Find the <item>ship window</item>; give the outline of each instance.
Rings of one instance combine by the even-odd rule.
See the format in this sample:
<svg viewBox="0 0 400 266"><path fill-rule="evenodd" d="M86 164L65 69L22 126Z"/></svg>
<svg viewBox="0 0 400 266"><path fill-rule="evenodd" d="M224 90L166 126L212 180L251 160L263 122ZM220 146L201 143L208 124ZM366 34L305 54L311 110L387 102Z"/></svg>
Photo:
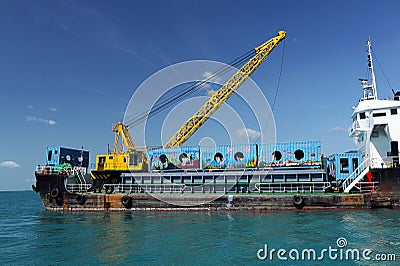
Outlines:
<svg viewBox="0 0 400 266"><path fill-rule="evenodd" d="M49 150L48 155L48 161L51 161L52 159L52 150Z"/></svg>
<svg viewBox="0 0 400 266"><path fill-rule="evenodd" d="M391 115L396 115L397 113L397 109L391 109Z"/></svg>
<svg viewBox="0 0 400 266"><path fill-rule="evenodd" d="M379 136L379 132L377 131L372 131L371 136L373 138L378 138Z"/></svg>
<svg viewBox="0 0 400 266"><path fill-rule="evenodd" d="M381 117L386 116L386 113L375 113L374 112L373 117Z"/></svg>
<svg viewBox="0 0 400 266"><path fill-rule="evenodd" d="M340 158L340 173L349 173L349 167L348 158Z"/></svg>
<svg viewBox="0 0 400 266"><path fill-rule="evenodd" d="M130 158L129 165L132 166L138 166L139 163L141 163L141 157L140 155L132 154L131 153Z"/></svg>
<svg viewBox="0 0 400 266"><path fill-rule="evenodd" d="M366 118L365 113L366 112L363 112L359 114L360 119L365 119Z"/></svg>
<svg viewBox="0 0 400 266"><path fill-rule="evenodd" d="M113 156L109 156L109 160L113 160Z"/></svg>

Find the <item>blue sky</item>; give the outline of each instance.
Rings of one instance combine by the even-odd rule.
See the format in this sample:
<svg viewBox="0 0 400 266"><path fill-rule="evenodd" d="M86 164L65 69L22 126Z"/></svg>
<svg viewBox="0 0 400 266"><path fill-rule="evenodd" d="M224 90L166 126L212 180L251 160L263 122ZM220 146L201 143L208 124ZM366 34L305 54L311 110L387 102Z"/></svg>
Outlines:
<svg viewBox="0 0 400 266"><path fill-rule="evenodd" d="M362 93L357 79L366 74L366 54L363 46L370 36L378 60L393 87L400 88L398 69L400 38L400 2L393 1L185 1L31 1L6 0L0 2L0 86L1 90L0 105L1 115L0 190L29 189L34 179L33 171L36 165L44 163L46 146L84 147L90 151L92 162L95 154L106 152L108 143L112 144L111 124L121 120L130 98L137 87L151 75L169 65L189 60L205 59L227 63L275 35L283 28L287 33L282 78L274 112L278 141L321 140L323 153L341 152L355 148L345 131L351 123L352 106L356 105ZM252 77L264 92L268 100L272 103L279 75L283 45L279 45ZM379 97L390 96L390 90L380 70L376 67Z"/></svg>

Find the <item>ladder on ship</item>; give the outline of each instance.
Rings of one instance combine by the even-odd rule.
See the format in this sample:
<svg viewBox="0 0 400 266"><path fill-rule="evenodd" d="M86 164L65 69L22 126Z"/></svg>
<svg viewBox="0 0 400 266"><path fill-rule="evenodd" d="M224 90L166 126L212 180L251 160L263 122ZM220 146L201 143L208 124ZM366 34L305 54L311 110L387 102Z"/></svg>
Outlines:
<svg viewBox="0 0 400 266"><path fill-rule="evenodd" d="M86 191L92 187L92 184L88 183L85 177L86 171L84 168L80 167L73 169L71 174L69 177L73 178L75 182L73 184L69 183L67 178L65 184L67 191L72 192L70 193L77 192L82 192Z"/></svg>
<svg viewBox="0 0 400 266"><path fill-rule="evenodd" d="M341 186L342 187L344 192L349 193L355 186L358 190L360 188L356 186L368 172L370 169L370 159L367 159L354 170L342 183Z"/></svg>

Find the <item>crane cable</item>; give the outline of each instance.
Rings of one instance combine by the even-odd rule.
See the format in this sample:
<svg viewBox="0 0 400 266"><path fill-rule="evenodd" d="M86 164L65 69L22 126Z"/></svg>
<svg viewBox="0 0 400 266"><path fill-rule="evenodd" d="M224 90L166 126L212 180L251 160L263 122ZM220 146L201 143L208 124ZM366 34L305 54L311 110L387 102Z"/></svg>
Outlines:
<svg viewBox="0 0 400 266"><path fill-rule="evenodd" d="M371 50L373 54L374 58L378 64L379 67L382 72L385 79L389 87L393 93L394 95L395 93L395 92L390 83L384 71L383 70L383 69L380 64L378 58L375 53L373 49L371 47Z"/></svg>
<svg viewBox="0 0 400 266"><path fill-rule="evenodd" d="M223 74L228 70L229 70L231 65L235 66L241 63L249 58L255 51L250 51L245 54L231 62L231 64L226 67L222 68L210 76L205 79L194 84L189 86L179 93L172 96L158 104L156 107L143 112L128 121L126 125L130 127L138 124L146 120L150 117L158 113L172 105L183 98L187 97L187 96L192 94L200 89L204 87L210 82L211 82Z"/></svg>
<svg viewBox="0 0 400 266"><path fill-rule="evenodd" d="M182 91L172 96L158 104L155 107L141 113L126 122L125 125L129 127L137 125L143 122L149 118L169 107L180 100L184 98L205 87L209 83L221 76L226 72L231 69L231 66L237 67L236 66L241 64L246 61L255 54L255 50L253 49L234 60L229 64L227 66L220 69L213 74L203 80L196 83L187 87Z"/></svg>
<svg viewBox="0 0 400 266"><path fill-rule="evenodd" d="M283 42L283 49L281 59L280 70L277 85L273 102L271 109L271 113L269 115L264 127L262 129L259 136L255 141L256 142L257 142L261 139L262 133L263 132L265 131L268 124L272 116L279 90L280 86L283 69L284 58L285 52L286 43L286 39L284 39Z"/></svg>

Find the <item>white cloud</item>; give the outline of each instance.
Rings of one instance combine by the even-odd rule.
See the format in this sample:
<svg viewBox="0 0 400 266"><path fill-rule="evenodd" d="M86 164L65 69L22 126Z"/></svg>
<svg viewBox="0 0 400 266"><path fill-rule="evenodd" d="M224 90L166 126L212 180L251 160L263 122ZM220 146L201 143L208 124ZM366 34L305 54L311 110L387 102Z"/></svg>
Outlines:
<svg viewBox="0 0 400 266"><path fill-rule="evenodd" d="M203 78L205 79L209 79L208 81L209 83L213 83L220 84L221 78L219 77L215 77L211 78L211 76L214 74L208 71L205 71L202 75ZM211 85L210 87L211 84L206 84L204 87L207 92L207 94L211 96L211 95L215 93L216 91L212 89L210 89Z"/></svg>
<svg viewBox="0 0 400 266"><path fill-rule="evenodd" d="M248 128L242 128L237 130L237 134L241 137L247 137L247 136L251 139L256 139L261 137L261 132Z"/></svg>
<svg viewBox="0 0 400 266"><path fill-rule="evenodd" d="M54 107L52 107L48 109L51 110L49 111L55 112L58 110Z"/></svg>
<svg viewBox="0 0 400 266"><path fill-rule="evenodd" d="M217 76L212 78L210 77L214 74L208 71L205 71L202 75L204 78L205 79L211 78L210 79L209 81L215 83L220 84L221 78Z"/></svg>
<svg viewBox="0 0 400 266"><path fill-rule="evenodd" d="M22 167L19 164L13 161L4 161L0 163L0 167L11 168L17 168Z"/></svg>
<svg viewBox="0 0 400 266"><path fill-rule="evenodd" d="M32 109L33 107L33 105L28 105L27 107L28 109Z"/></svg>
<svg viewBox="0 0 400 266"><path fill-rule="evenodd" d="M33 116L27 116L26 119L28 121L41 122L46 124L51 125L51 126L56 124L56 121L47 119L40 118Z"/></svg>
<svg viewBox="0 0 400 266"><path fill-rule="evenodd" d="M329 132L335 132L335 133L339 132L343 132L347 133L347 129L339 126L338 127L334 127L329 129Z"/></svg>

